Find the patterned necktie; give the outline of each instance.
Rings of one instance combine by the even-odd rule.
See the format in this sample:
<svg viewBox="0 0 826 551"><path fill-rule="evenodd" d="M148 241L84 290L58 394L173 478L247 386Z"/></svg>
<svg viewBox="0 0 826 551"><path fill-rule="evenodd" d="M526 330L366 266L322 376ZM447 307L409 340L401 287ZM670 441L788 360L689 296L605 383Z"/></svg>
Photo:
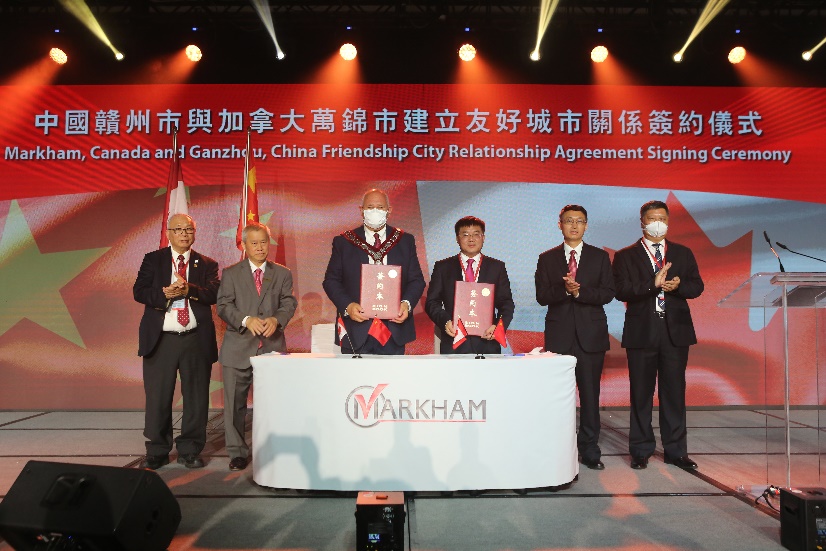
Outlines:
<svg viewBox="0 0 826 551"><path fill-rule="evenodd" d="M577 272L577 266L575 254L575 250L571 250L568 265L568 270L571 275L571 278L575 280Z"/></svg>
<svg viewBox="0 0 826 551"><path fill-rule="evenodd" d="M380 237L378 233L374 233L374 245L373 245L375 249L379 249L381 246L381 242Z"/></svg>
<svg viewBox="0 0 826 551"><path fill-rule="evenodd" d="M475 282L475 274L473 268L474 259L467 259L467 265L465 271L465 278L467 282Z"/></svg>
<svg viewBox="0 0 826 551"><path fill-rule="evenodd" d="M256 268L254 272L255 285L259 296L260 296L262 287L262 271L260 268Z"/></svg>
<svg viewBox="0 0 826 551"><path fill-rule="evenodd" d="M188 301L184 299L184 308L178 309L177 316L178 323L184 327L188 326L190 319L188 305ZM184 280L186 280L186 264L183 255L179 255L178 257L177 274Z"/></svg>
<svg viewBox="0 0 826 551"><path fill-rule="evenodd" d="M663 265L663 258L660 249L661 243L654 243L655 253L655 275L658 273ZM661 290L657 297L657 305L661 311L665 311L665 302L664 291Z"/></svg>

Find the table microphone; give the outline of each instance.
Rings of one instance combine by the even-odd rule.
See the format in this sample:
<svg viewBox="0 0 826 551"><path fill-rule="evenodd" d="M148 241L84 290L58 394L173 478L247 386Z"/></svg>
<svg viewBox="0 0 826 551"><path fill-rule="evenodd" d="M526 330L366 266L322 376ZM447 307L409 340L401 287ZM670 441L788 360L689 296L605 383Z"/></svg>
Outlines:
<svg viewBox="0 0 826 551"><path fill-rule="evenodd" d="M826 260L821 259L816 257L797 252L793 250L792 250L785 245L781 243L777 242L774 243L779 247L792 253L822 262L826 263Z"/></svg>
<svg viewBox="0 0 826 551"><path fill-rule="evenodd" d="M769 245L770 249L779 262L780 270L781 272L785 272L785 270L778 254L773 247L769 238L766 231L764 229L763 234L766 241Z"/></svg>

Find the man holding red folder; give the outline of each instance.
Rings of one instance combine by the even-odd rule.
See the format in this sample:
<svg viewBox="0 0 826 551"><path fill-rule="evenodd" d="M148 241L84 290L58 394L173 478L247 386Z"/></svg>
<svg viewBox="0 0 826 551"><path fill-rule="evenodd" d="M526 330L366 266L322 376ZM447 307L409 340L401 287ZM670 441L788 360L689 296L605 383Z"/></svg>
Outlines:
<svg viewBox="0 0 826 551"><path fill-rule="evenodd" d="M405 344L415 340L415 329L412 311L424 291L425 283L419 262L414 237L402 230L387 225L387 219L392 210L388 196L382 191L374 189L365 193L360 209L364 224L333 238L332 252L325 274L323 287L327 295L334 304L345 328L345 332L336 331L336 343L341 346L342 353L349 354L356 352L371 354L404 354ZM362 267L366 264L379 264L400 267L401 299L397 311L391 312L389 318L385 320L370 316L361 305ZM339 334L346 337L342 340L338 338Z"/></svg>
<svg viewBox="0 0 826 551"><path fill-rule="evenodd" d="M504 331L513 319L515 307L505 263L481 253L485 236L485 222L476 217L466 216L457 221L454 227L460 254L440 260L435 263L428 290L425 308L430 319L434 322L437 336L441 339L440 352L444 354L501 354L500 337L504 342ZM469 333L455 350L453 344L457 329L454 325L454 314L457 292L457 282L473 282L492 285L493 307L488 319L475 321L471 319L484 308L482 301L488 299L480 293L473 308L462 303L460 310L465 312L462 323ZM483 331L475 331L481 335L473 335L469 323L481 323ZM502 325L497 332L497 319Z"/></svg>

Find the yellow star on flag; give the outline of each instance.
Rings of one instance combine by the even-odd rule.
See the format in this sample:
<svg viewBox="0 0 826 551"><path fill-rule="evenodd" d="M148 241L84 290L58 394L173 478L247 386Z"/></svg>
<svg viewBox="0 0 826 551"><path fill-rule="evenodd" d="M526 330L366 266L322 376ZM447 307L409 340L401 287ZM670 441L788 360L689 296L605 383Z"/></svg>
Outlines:
<svg viewBox="0 0 826 551"><path fill-rule="evenodd" d="M83 348L85 345L60 292L63 287L109 250L110 247L52 253L41 253L17 200L11 202L9 211L0 241L0 319L0 335L4 334L22 320L27 319Z"/></svg>

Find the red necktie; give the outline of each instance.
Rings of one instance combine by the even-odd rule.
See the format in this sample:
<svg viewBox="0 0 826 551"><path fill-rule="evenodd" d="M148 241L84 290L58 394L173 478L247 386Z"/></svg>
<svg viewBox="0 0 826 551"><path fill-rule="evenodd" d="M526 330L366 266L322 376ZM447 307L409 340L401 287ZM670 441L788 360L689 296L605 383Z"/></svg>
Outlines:
<svg viewBox="0 0 826 551"><path fill-rule="evenodd" d="M379 249L381 246L381 242L380 237L378 233L374 233L374 247L375 249Z"/></svg>
<svg viewBox="0 0 826 551"><path fill-rule="evenodd" d="M663 263L663 258L660 249L661 244L658 243L653 244L655 251L655 275L662 269ZM657 297L657 304L662 312L665 310L665 300L664 293L661 289Z"/></svg>
<svg viewBox="0 0 826 551"><path fill-rule="evenodd" d="M568 270L571 274L571 278L575 280L576 279L577 267L576 259L574 250L571 250L568 265Z"/></svg>
<svg viewBox="0 0 826 551"><path fill-rule="evenodd" d="M465 278L467 282L475 282L475 274L472 266L475 260L472 259L467 259L467 266L465 270Z"/></svg>
<svg viewBox="0 0 826 551"><path fill-rule="evenodd" d="M178 309L177 318L179 324L185 327L188 325L190 320L188 306L188 302L185 298L184 304L184 308ZM177 274L184 280L186 280L186 264L183 255L179 255L178 257Z"/></svg>
<svg viewBox="0 0 826 551"><path fill-rule="evenodd" d="M260 268L256 268L254 272L254 279L257 292L260 297L262 286L262 271ZM263 348L263 342L259 339L258 349Z"/></svg>

